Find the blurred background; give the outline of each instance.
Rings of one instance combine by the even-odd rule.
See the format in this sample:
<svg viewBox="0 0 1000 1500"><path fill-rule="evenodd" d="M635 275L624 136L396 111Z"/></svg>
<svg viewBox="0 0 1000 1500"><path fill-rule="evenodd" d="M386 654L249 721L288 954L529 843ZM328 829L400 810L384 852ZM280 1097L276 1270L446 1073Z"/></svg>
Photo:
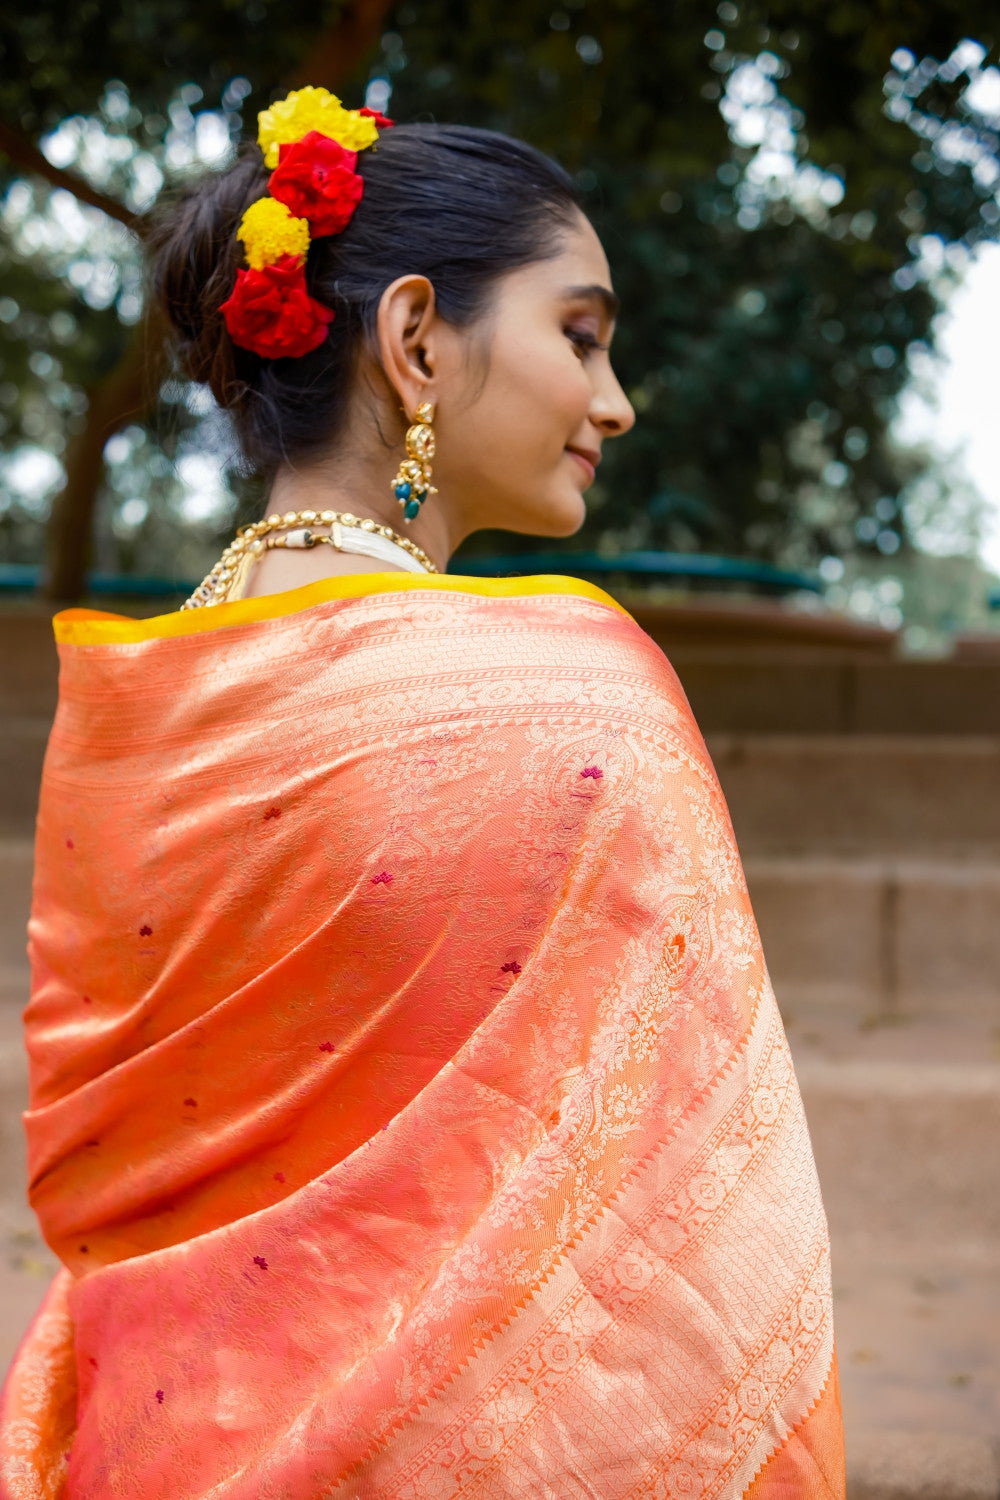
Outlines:
<svg viewBox="0 0 1000 1500"><path fill-rule="evenodd" d="M0 1360L30 1316L52 1264L22 1206L18 1113L25 1086L16 1028L26 982L23 942L37 778L56 693L51 610L70 601L147 613L173 608L265 500L206 391L178 378L143 296L142 239L151 209L190 177L225 166L265 105L291 87L318 83L396 117L476 123L526 137L568 166L605 241L623 308L614 357L640 421L602 466L583 531L555 550L505 534L472 537L453 566L461 572L567 571L594 578L625 601L676 665L720 770L803 1087L831 1221L853 1500L994 1500L1000 1492L1000 442L997 353L1000 342L1000 12L979 0L731 0L650 4L641 0L282 0L38 1L0 15L0 952L0 1134L7 1177L0 1197Z"/></svg>
<svg viewBox="0 0 1000 1500"><path fill-rule="evenodd" d="M0 556L8 589L47 573L47 593L62 601L81 595L87 571L182 585L203 575L238 521L261 508L260 490L240 472L230 431L204 391L173 377L159 326L144 317L141 245L144 220L164 192L228 162L262 106L290 84L319 80L404 119L459 120L515 132L553 153L573 172L608 248L624 307L615 360L641 420L632 440L611 453L591 494L588 526L566 549L607 559L649 549L681 556L641 579L645 590L782 592L794 608L826 607L898 631L905 651L947 651L956 632L989 630L1000 559L1000 455L992 352L1000 325L1000 73L991 58L998 21L993 4L841 1L650 5L631 0L513 1L353 0L338 5L260 0L136 0L119 5L44 3L7 9L0 25L0 445ZM682 560L693 555L767 562L789 574L784 580L726 570L686 575ZM531 552L531 542L479 536L466 554Z"/></svg>

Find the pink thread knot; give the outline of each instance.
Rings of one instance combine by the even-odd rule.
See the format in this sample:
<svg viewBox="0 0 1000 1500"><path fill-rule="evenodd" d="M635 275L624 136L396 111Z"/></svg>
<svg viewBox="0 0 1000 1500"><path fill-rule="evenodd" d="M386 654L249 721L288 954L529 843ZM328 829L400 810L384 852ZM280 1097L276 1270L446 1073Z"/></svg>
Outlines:
<svg viewBox="0 0 1000 1500"><path fill-rule="evenodd" d="M580 771L580 776L584 778L592 778L596 781L602 779L604 773L598 766L590 766Z"/></svg>
<svg viewBox="0 0 1000 1500"><path fill-rule="evenodd" d="M392 883L393 875L387 871L384 871L372 878L371 883L376 884L381 883L388 885Z"/></svg>
<svg viewBox="0 0 1000 1500"><path fill-rule="evenodd" d="M274 1180L280 1184L284 1184L286 1180L284 1172L279 1171L274 1173Z"/></svg>
<svg viewBox="0 0 1000 1500"><path fill-rule="evenodd" d="M148 924L144 924L139 930L139 935L145 937L152 935L153 929Z"/></svg>
<svg viewBox="0 0 1000 1500"><path fill-rule="evenodd" d="M268 1264L266 1258L259 1255L253 1256L253 1263L265 1272L268 1268Z"/></svg>
<svg viewBox="0 0 1000 1500"><path fill-rule="evenodd" d="M281 815L281 809L276 806L272 806L264 813L264 821L280 817Z"/></svg>
<svg viewBox="0 0 1000 1500"><path fill-rule="evenodd" d="M159 1404L163 1404L164 1398L164 1392L162 1389L158 1389L155 1393L156 1400Z"/></svg>
<svg viewBox="0 0 1000 1500"><path fill-rule="evenodd" d="M328 1040L319 1045L319 1051L327 1053L333 1053L335 1050L334 1044Z"/></svg>
<svg viewBox="0 0 1000 1500"><path fill-rule="evenodd" d="M501 973L510 973L516 976L522 972L522 967L518 961L515 960L504 963L501 967Z"/></svg>

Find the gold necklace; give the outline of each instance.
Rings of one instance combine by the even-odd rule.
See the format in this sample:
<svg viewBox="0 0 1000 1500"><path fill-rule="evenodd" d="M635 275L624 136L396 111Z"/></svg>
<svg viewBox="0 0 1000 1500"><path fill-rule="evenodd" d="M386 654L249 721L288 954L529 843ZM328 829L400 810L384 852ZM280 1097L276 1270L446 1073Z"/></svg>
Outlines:
<svg viewBox="0 0 1000 1500"><path fill-rule="evenodd" d="M313 532L307 528L317 525L348 528L381 537L407 552L429 573L439 572L428 555L410 539L373 520L330 510L321 511L305 510L271 515L265 519L242 528L203 581L180 609L189 609L222 603L232 598L240 598L253 567L266 550L286 546L308 550L319 544L337 545L336 535ZM302 532L294 541L283 535L298 529Z"/></svg>

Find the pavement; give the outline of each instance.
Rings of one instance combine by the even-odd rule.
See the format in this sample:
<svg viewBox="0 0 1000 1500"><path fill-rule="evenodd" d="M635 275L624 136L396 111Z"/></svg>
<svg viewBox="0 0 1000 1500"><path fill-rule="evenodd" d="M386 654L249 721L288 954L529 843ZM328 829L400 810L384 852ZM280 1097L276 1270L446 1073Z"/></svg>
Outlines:
<svg viewBox="0 0 1000 1500"><path fill-rule="evenodd" d="M852 1500L913 1496L936 1500L1000 1496L1000 1043L989 1022L916 1015L860 1026L838 1013L800 1015L786 1014L831 1229L835 1306Z"/></svg>
<svg viewBox="0 0 1000 1500"><path fill-rule="evenodd" d="M20 1041L20 1011L26 986L26 977L20 979L10 965L0 972L0 1372L7 1367L59 1264L40 1236L34 1217L25 1202L25 1178L20 1114L27 1099L27 1072Z"/></svg>

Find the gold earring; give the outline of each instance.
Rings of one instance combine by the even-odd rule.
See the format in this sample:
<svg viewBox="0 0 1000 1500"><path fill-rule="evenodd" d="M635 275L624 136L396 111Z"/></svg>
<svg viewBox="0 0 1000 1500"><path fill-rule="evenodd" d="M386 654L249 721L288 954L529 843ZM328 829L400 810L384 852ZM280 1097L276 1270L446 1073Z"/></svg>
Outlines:
<svg viewBox="0 0 1000 1500"><path fill-rule="evenodd" d="M422 504L429 494L438 493L430 483L432 471L431 462L435 454L435 436L433 430L434 406L430 403L421 403L416 409L413 424L409 426L405 435L406 458L402 461L392 484L393 494L400 503L405 521L410 522L419 515Z"/></svg>

